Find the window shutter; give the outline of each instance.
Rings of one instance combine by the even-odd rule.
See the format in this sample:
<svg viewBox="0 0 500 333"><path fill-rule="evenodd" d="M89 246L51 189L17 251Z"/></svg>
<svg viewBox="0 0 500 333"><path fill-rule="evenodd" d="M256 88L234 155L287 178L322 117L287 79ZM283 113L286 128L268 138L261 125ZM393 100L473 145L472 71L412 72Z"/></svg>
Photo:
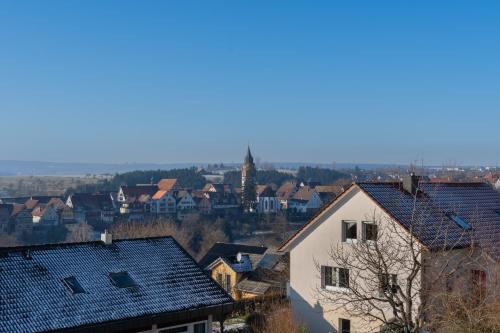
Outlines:
<svg viewBox="0 0 500 333"><path fill-rule="evenodd" d="M346 237L347 227L346 223L342 221L342 234L341 232L342 238L342 242L346 242Z"/></svg>
<svg viewBox="0 0 500 333"><path fill-rule="evenodd" d="M325 266L321 266L321 288L324 289L325 287Z"/></svg>
<svg viewBox="0 0 500 333"><path fill-rule="evenodd" d="M332 269L332 285L334 286L338 286L337 279L337 268L335 267L333 268Z"/></svg>

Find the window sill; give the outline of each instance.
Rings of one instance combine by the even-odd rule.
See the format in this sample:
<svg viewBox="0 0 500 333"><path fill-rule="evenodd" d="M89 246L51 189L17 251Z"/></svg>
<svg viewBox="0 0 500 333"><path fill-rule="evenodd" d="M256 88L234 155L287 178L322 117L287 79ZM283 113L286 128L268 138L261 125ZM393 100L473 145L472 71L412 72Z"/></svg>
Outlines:
<svg viewBox="0 0 500 333"><path fill-rule="evenodd" d="M347 293L351 291L350 290L349 288L333 286L325 286L325 289L330 291L341 292Z"/></svg>

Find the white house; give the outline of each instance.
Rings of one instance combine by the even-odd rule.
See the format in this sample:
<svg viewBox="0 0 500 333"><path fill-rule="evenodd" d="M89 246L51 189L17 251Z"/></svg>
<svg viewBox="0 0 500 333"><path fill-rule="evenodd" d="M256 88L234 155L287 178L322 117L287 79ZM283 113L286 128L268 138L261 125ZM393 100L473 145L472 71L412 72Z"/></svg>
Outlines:
<svg viewBox="0 0 500 333"><path fill-rule="evenodd" d="M331 251L339 252L339 248L352 252L353 244L369 244L381 237L379 230L385 231L385 236L396 245L395 235L404 235L408 234L414 200L413 186L398 182L389 183L380 182L376 183L358 183L354 184L334 200L280 247L280 251L290 252L290 279L289 294L294 314L297 319L305 323L311 332L319 333L336 332L348 333L353 332L379 332L381 328L381 321L368 321L368 316L351 317L343 308L336 308L322 296L329 293L352 293L353 279L359 272L336 266L332 261ZM468 222L478 213L488 219L474 225L474 234L478 237L476 245L487 250L491 259L490 263L498 270L500 255L498 240L500 233L500 213L495 215L491 213L500 207L500 196L487 185L478 183L436 184L428 183L422 185L422 195L416 198L418 207L434 207L421 216L423 231L415 245L418 249L421 245L432 251L434 246L441 250L443 238L438 238L438 225L445 230L449 239L458 239L472 229ZM480 277L481 281L471 281L470 284L458 283L448 285L449 281L439 281L439 288L467 289L468 293L476 293L478 284L482 289L486 284L496 288L491 294L498 295L498 286L494 277L488 277L476 267L464 267L461 274L468 279ZM403 288L408 276L404 261L395 263L390 275L391 286ZM393 313L390 307L381 307L388 319L393 318ZM417 307L420 302L420 290L412 290L418 297L413 301ZM366 288L369 284L356 279L355 283ZM375 285L372 295L379 295L380 291ZM416 287L420 284L421 274L416 277ZM466 207L476 207L473 212ZM380 275L374 275L376 281ZM459 245L467 246L466 242Z"/></svg>
<svg viewBox="0 0 500 333"><path fill-rule="evenodd" d="M257 205L256 209L258 213L265 214L276 214L280 208L280 204L279 200L276 196L276 192L270 186L266 185L259 185L257 188Z"/></svg>
<svg viewBox="0 0 500 333"><path fill-rule="evenodd" d="M162 215L163 214L172 214L176 213L176 200L172 193L168 191L162 190L158 190L153 196L151 202L151 213Z"/></svg>
<svg viewBox="0 0 500 333"><path fill-rule="evenodd" d="M306 213L313 212L319 209L323 204L319 194L313 189L308 186L302 186L294 195L291 199L288 200L288 209L295 212L300 213Z"/></svg>

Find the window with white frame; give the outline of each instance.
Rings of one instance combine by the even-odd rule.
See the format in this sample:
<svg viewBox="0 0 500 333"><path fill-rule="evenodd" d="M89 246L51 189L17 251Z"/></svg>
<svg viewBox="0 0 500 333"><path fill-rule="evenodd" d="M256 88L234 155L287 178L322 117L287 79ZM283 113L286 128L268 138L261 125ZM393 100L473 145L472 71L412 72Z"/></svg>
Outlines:
<svg viewBox="0 0 500 333"><path fill-rule="evenodd" d="M344 288L349 289L349 270L344 268L335 267L327 266L321 266L321 280L323 288L331 288L335 287L340 288Z"/></svg>
<svg viewBox="0 0 500 333"><path fill-rule="evenodd" d="M375 241L377 240L378 230L378 225L372 222L364 221L366 222L362 222L362 232L363 240L366 241Z"/></svg>
<svg viewBox="0 0 500 333"><path fill-rule="evenodd" d="M355 241L357 238L357 222L355 221L342 221L342 241L344 242Z"/></svg>

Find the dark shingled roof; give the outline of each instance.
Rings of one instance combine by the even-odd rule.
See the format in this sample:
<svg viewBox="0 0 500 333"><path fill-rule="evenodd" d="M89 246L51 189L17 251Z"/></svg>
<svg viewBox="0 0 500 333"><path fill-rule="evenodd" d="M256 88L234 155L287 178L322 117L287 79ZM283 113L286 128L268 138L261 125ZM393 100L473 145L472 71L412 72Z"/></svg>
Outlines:
<svg viewBox="0 0 500 333"><path fill-rule="evenodd" d="M98 242L51 245L0 249L0 332L41 332L95 324L144 316L149 316L227 304L231 304L232 300L212 279L201 270L190 256L171 237L115 241L110 245ZM137 285L129 288L120 288L112 284L108 273L126 272ZM75 277L78 283L85 292L73 294L61 279Z"/></svg>
<svg viewBox="0 0 500 333"><path fill-rule="evenodd" d="M417 222L414 231L415 236L426 246L431 249L438 249L445 245L457 248L469 245L472 239L496 260L500 260L500 208L500 194L487 184L478 182L470 183L443 183L419 182L420 190L415 201L414 196L404 190L401 182L362 182L353 184L350 188L358 187L374 200L391 216L407 229L412 222L412 212L415 203L417 215L413 220ZM306 224L280 246L279 250L283 251L295 238L312 224L323 213L349 190L347 190L326 205ZM452 215L457 215L471 226L471 230L465 230L452 220Z"/></svg>
<svg viewBox="0 0 500 333"><path fill-rule="evenodd" d="M253 246L241 244L221 243L216 243L209 250L205 255L199 262L200 267L204 269L213 262L220 257L236 257L237 253L252 254L257 254L261 255L265 253L267 249L266 247L258 246Z"/></svg>
<svg viewBox="0 0 500 333"><path fill-rule="evenodd" d="M452 244L457 247L468 245L473 235L480 245L496 260L500 260L500 249L498 239L500 239L500 215L495 211L500 209L500 194L484 183L436 183L424 182L419 185L422 192L417 196L417 200L409 193L403 190L400 182L387 183L379 182L377 183L358 183L357 185L379 204L406 228L410 227L413 206L415 201L417 216L413 220L417 227L415 234L421 242L430 248L438 248L446 244ZM456 214L473 228L469 231L462 228L449 217Z"/></svg>

